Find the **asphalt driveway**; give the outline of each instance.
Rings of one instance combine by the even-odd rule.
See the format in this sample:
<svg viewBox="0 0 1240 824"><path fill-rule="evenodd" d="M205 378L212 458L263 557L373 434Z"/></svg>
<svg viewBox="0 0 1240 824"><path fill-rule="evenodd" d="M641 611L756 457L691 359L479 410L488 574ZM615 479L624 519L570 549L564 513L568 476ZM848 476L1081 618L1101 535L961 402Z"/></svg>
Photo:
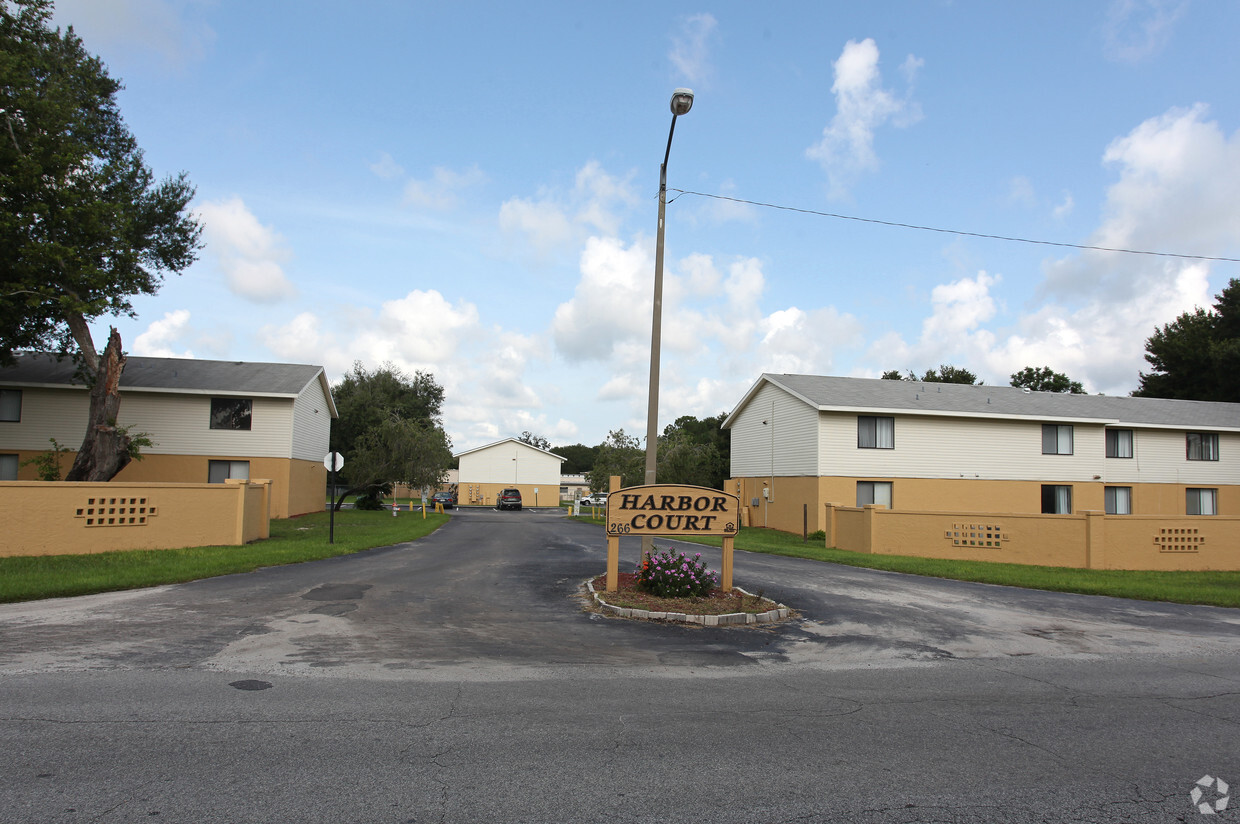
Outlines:
<svg viewBox="0 0 1240 824"><path fill-rule="evenodd" d="M0 606L0 819L9 822L608 822L1152 822L1201 820L1190 793L1207 776L1240 782L1240 611L1045 593L922 578L737 552L735 580L796 607L797 619L766 628L704 628L606 618L583 609L579 585L605 567L601 529L567 521L558 512L465 510L425 540L334 559L134 592ZM637 561L637 541L622 544L623 565ZM1217 784L1209 785L1207 803L1224 803Z"/></svg>

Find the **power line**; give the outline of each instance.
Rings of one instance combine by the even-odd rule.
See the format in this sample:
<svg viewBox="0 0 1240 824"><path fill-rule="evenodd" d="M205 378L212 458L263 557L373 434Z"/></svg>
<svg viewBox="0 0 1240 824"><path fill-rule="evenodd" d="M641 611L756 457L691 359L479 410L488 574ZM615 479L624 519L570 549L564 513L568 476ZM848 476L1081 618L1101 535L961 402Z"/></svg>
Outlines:
<svg viewBox="0 0 1240 824"><path fill-rule="evenodd" d="M731 197L679 189L671 189L673 192L775 209L838 219L902 228L979 238L1084 250L1101 251L1196 260L1240 263L1238 258L1222 257L1106 247L1031 239L933 227L839 214L754 201Z"/></svg>

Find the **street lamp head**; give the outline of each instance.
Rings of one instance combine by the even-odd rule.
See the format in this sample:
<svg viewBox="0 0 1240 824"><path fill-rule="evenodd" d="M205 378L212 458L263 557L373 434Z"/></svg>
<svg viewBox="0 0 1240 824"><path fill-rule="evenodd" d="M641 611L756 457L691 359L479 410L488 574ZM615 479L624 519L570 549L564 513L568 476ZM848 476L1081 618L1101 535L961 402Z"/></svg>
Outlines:
<svg viewBox="0 0 1240 824"><path fill-rule="evenodd" d="M670 104L671 112L676 116L680 116L688 113L692 107L694 96L692 89L682 88L676 88L673 93Z"/></svg>

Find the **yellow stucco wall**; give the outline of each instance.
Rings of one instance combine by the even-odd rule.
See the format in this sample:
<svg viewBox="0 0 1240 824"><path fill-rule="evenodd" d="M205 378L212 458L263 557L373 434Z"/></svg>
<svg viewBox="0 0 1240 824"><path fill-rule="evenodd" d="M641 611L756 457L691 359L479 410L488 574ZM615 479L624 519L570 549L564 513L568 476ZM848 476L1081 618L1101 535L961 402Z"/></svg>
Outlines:
<svg viewBox="0 0 1240 824"><path fill-rule="evenodd" d="M1147 570L1240 570L1240 517L1216 516L1107 516L1099 512L1059 515L1017 513L923 512L886 509L878 505L861 508L824 506L826 546L860 552L975 561L986 561L1081 568Z"/></svg>
<svg viewBox="0 0 1240 824"><path fill-rule="evenodd" d="M254 479L267 479L271 481L271 517L281 519L296 515L325 510L327 470L321 463L287 458L268 458L224 455L211 456L144 454L142 460L132 462L113 479L112 483L206 483L208 479L208 465L211 460L243 460L249 462L249 478ZM20 467L18 480L37 480L38 474L35 465ZM62 477L71 468L76 452L62 457ZM41 452L18 450L19 463L37 457Z"/></svg>
<svg viewBox="0 0 1240 824"><path fill-rule="evenodd" d="M215 484L126 483L115 481L107 483L16 481L0 482L0 522L5 523L5 539L0 545L1 556L79 554L138 549L160 549L201 546L236 545L267 536L267 482Z"/></svg>
<svg viewBox="0 0 1240 824"><path fill-rule="evenodd" d="M494 506L497 496L503 489L516 488L521 492L523 507L556 507L560 505L559 485L529 484L524 483L512 484L479 483L469 484L462 483L458 487L458 505L463 506Z"/></svg>

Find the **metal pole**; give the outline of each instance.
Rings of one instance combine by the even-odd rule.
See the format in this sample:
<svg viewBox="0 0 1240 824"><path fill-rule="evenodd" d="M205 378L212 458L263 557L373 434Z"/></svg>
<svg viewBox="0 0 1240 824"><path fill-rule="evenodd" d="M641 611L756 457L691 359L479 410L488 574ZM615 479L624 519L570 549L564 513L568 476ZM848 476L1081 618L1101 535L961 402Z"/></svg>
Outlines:
<svg viewBox="0 0 1240 824"><path fill-rule="evenodd" d="M666 171L677 115L673 113L664 160L660 168L660 178L653 300L647 427L644 484L651 485L656 483L658 424L658 406L660 366L661 329L666 193ZM641 540L642 558L648 557L653 550L653 537L644 534Z"/></svg>

